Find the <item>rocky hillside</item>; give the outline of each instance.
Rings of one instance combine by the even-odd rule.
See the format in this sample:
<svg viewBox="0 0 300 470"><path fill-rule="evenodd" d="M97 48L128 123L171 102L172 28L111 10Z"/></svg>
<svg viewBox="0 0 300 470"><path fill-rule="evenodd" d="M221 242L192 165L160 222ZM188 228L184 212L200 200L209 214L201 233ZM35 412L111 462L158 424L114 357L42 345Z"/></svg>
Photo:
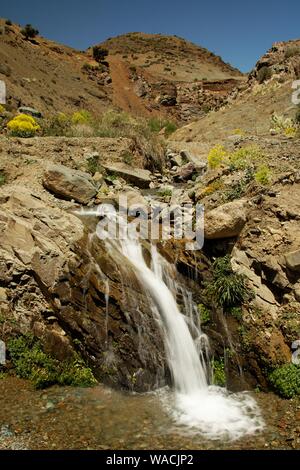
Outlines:
<svg viewBox="0 0 300 470"><path fill-rule="evenodd" d="M25 40L18 25L8 25L1 19L0 26L0 79L5 80L8 90L8 104L15 109L22 105L33 107L46 115L61 112L73 112L77 109L86 109L94 113L100 113L109 106L114 106L138 116L168 116L175 120L185 121L221 104L224 98L243 78L241 73L210 52L179 38L135 33L108 40L102 45L110 51L107 61L99 65L94 61L91 48L85 52L72 49L39 36L32 40Z"/></svg>
<svg viewBox="0 0 300 470"><path fill-rule="evenodd" d="M223 102L222 108L182 128L174 135L174 139L192 142L218 141L224 139L238 129L243 133L255 135L268 134L272 126L271 119L274 112L286 118L295 118L296 108L292 101L292 82L300 78L300 39L286 42L275 43L272 47L257 63L254 69L250 74L247 81L234 90Z"/></svg>

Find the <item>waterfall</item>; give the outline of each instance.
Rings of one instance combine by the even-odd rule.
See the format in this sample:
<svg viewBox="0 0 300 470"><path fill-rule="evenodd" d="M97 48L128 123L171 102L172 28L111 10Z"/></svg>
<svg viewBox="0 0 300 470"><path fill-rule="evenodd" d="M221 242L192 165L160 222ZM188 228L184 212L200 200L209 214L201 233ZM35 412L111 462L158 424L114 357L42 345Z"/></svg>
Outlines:
<svg viewBox="0 0 300 470"><path fill-rule="evenodd" d="M151 244L151 265L146 264L143 254L143 248L138 237L129 234L126 238L115 239L107 237L105 241L108 250L113 254L116 250L125 257L135 271L136 276L147 296L152 313L157 320L161 330L165 345L166 356L174 384L174 389L172 393L161 392L162 402L177 424L186 426L193 432L198 432L211 439L223 438L236 439L246 434L250 434L262 429L264 424L255 401L248 393L241 393L231 394L225 388L209 385L209 368L207 351L208 347L208 339L201 331L201 327L195 323L193 315L189 312L191 303L187 293L180 289L184 297L182 313L176 301L176 282L171 274L174 269L169 264L158 252L155 245ZM107 218L118 217L118 224L122 226L123 220L114 213L106 213ZM96 232L103 240L103 232L97 228ZM100 215L96 210L93 215ZM87 212L91 215L92 209Z"/></svg>

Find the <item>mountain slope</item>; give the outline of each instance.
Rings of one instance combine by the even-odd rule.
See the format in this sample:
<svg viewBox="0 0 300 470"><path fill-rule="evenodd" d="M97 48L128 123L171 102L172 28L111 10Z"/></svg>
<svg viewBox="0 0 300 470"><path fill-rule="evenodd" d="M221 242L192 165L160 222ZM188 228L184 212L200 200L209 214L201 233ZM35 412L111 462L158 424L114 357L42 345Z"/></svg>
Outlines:
<svg viewBox="0 0 300 470"><path fill-rule="evenodd" d="M208 51L176 37L170 37L132 33L106 41L103 45L109 49L108 64L98 65L93 59L91 47L85 52L55 43L39 36L33 40L25 40L18 25L6 25L2 19L0 25L0 80L5 80L8 93L8 104L13 110L22 105L34 107L46 115L60 112L72 112L77 109L86 109L94 113L100 113L109 107L114 106L136 115L166 117L182 122L198 116L221 104L225 96L244 78L241 73Z"/></svg>
<svg viewBox="0 0 300 470"><path fill-rule="evenodd" d="M147 70L148 73L161 80L171 80L174 82L191 82L195 80L218 80L243 77L242 73L228 64L224 63L221 58L208 50L176 36L166 36L158 34L131 33L108 39L101 45L108 49L113 56L128 63L132 66L141 67Z"/></svg>
<svg viewBox="0 0 300 470"><path fill-rule="evenodd" d="M246 82L233 92L225 101L226 106L215 112L210 113L205 117L179 129L172 138L179 141L200 142L221 140L229 136L236 129L240 129L246 133L253 134L269 134L272 116L274 112L287 118L295 117L296 106L292 103L293 81L300 78L300 39L292 41L275 43L272 47L257 63Z"/></svg>

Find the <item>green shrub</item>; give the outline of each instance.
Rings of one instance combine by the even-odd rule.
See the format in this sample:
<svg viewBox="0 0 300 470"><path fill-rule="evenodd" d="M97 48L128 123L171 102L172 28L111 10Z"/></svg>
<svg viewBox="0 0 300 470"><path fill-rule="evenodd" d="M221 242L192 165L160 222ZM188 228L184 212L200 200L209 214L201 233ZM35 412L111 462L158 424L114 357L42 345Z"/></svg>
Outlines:
<svg viewBox="0 0 300 470"><path fill-rule="evenodd" d="M102 172L103 170L100 164L98 155L94 155L87 159L86 168L89 174L93 175L97 172Z"/></svg>
<svg viewBox="0 0 300 470"><path fill-rule="evenodd" d="M291 46L287 48L285 52L285 57L286 59L297 55L300 55L300 47L296 46Z"/></svg>
<svg viewBox="0 0 300 470"><path fill-rule="evenodd" d="M285 398L291 398L297 395L300 395L300 365L297 365L290 363L277 368L270 373L268 377L270 383L276 392L280 395Z"/></svg>
<svg viewBox="0 0 300 470"><path fill-rule="evenodd" d="M247 290L244 276L233 272L232 269L229 254L224 257L217 259L213 264L213 277L211 281L206 284L206 294L221 307L228 308L241 305L247 298Z"/></svg>
<svg viewBox="0 0 300 470"><path fill-rule="evenodd" d="M10 19L6 19L5 24L9 26L13 25L12 24L12 21Z"/></svg>
<svg viewBox="0 0 300 470"><path fill-rule="evenodd" d="M85 362L76 354L72 359L61 361L55 359L43 352L41 344L36 338L31 335L27 335L15 338L8 341L8 351L17 375L22 378L28 379L34 384L35 388L44 388L56 384L62 385L85 386L90 386L97 383L90 368L86 367Z"/></svg>
<svg viewBox="0 0 300 470"><path fill-rule="evenodd" d="M242 308L240 307L231 307L228 311L230 315L232 315L235 319L239 321L242 320Z"/></svg>
<svg viewBox="0 0 300 470"><path fill-rule="evenodd" d="M203 304L198 304L198 311L199 313L201 326L204 325L208 324L211 320L211 313L209 309Z"/></svg>
<svg viewBox="0 0 300 470"><path fill-rule="evenodd" d="M250 145L238 149L233 152L229 154L229 162L232 169L246 169L250 165L262 159L264 155L262 151L258 146L254 145Z"/></svg>
<svg viewBox="0 0 300 470"><path fill-rule="evenodd" d="M163 188L158 191L159 196L164 197L172 197L173 192L171 188Z"/></svg>
<svg viewBox="0 0 300 470"><path fill-rule="evenodd" d="M84 63L82 67L82 70L85 71L89 72L90 71L95 71L99 70L99 65L95 65L88 63Z"/></svg>
<svg viewBox="0 0 300 470"><path fill-rule="evenodd" d="M224 360L222 359L218 359L220 360L213 359L212 363L213 375L213 384L218 386L223 387L226 385L226 376L224 364Z"/></svg>
<svg viewBox="0 0 300 470"><path fill-rule="evenodd" d="M227 190L224 195L224 198L226 202L241 198L246 191L247 189L248 184L253 180L254 176L254 170L250 167L248 167L243 178L233 185L231 189Z"/></svg>
<svg viewBox="0 0 300 470"><path fill-rule="evenodd" d="M110 52L106 49L100 46L94 46L92 50L93 54L93 58L94 58L96 62L101 62L105 60L109 53Z"/></svg>
<svg viewBox="0 0 300 470"><path fill-rule="evenodd" d="M24 28L21 30L21 34L25 37L26 40L31 39L35 37L39 34L39 31L36 29L30 24L26 24Z"/></svg>
<svg viewBox="0 0 300 470"><path fill-rule="evenodd" d="M257 74L257 79L260 84L268 80L272 77L272 72L270 68L266 66L264 66L260 68Z"/></svg>
<svg viewBox="0 0 300 470"><path fill-rule="evenodd" d="M168 120L164 120L157 118L151 118L148 122L149 129L154 133L159 133L163 128L167 137L177 130L177 125L173 122Z"/></svg>
<svg viewBox="0 0 300 470"><path fill-rule="evenodd" d="M71 135L71 127L72 123L71 121L71 117L67 115L64 113L58 113L43 123L43 134L47 136L67 136Z"/></svg>
<svg viewBox="0 0 300 470"><path fill-rule="evenodd" d="M268 185L271 181L272 174L268 166L266 165L261 165L256 172L254 176L257 183L264 185Z"/></svg>
<svg viewBox="0 0 300 470"><path fill-rule="evenodd" d="M5 174L1 169L0 171L0 187L6 183L6 178Z"/></svg>

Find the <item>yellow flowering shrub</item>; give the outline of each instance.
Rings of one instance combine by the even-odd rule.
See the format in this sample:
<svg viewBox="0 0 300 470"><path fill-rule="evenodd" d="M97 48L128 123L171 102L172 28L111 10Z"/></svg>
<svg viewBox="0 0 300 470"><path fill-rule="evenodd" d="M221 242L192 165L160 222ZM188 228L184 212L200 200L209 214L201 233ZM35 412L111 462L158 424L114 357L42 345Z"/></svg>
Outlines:
<svg viewBox="0 0 300 470"><path fill-rule="evenodd" d="M88 124L91 120L91 115L88 111L84 110L79 110L81 111L74 112L71 119L73 124L77 125L78 124Z"/></svg>
<svg viewBox="0 0 300 470"><path fill-rule="evenodd" d="M250 145L238 149L231 153L230 152L229 159L230 164L236 169L244 169L255 162L262 160L264 156L262 150L258 146L254 145Z"/></svg>
<svg viewBox="0 0 300 470"><path fill-rule="evenodd" d="M284 129L284 134L287 136L295 137L293 136L295 136L297 132L297 128L292 126L290 127L288 127Z"/></svg>
<svg viewBox="0 0 300 470"><path fill-rule="evenodd" d="M40 126L38 125L33 117L26 114L19 114L12 119L8 122L7 127L10 131L12 136L25 137L32 137L40 130Z"/></svg>
<svg viewBox="0 0 300 470"><path fill-rule="evenodd" d="M0 115L4 113L5 111L5 110L4 106L0 104Z"/></svg>
<svg viewBox="0 0 300 470"><path fill-rule="evenodd" d="M233 135L245 136L246 132L245 134L245 131L239 128L237 128L233 130Z"/></svg>
<svg viewBox="0 0 300 470"><path fill-rule="evenodd" d="M271 183L272 175L270 168L266 165L261 165L258 169L254 176L257 183L264 185L269 185L267 184Z"/></svg>
<svg viewBox="0 0 300 470"><path fill-rule="evenodd" d="M226 162L228 158L228 153L222 145L216 145L216 146L212 148L209 152L208 157L208 164L211 169L214 169L218 167Z"/></svg>
<svg viewBox="0 0 300 470"><path fill-rule="evenodd" d="M278 134L283 134L287 136L295 136L297 132L297 127L293 119L289 118L284 118L284 116L274 113L271 118L271 127L270 132Z"/></svg>

